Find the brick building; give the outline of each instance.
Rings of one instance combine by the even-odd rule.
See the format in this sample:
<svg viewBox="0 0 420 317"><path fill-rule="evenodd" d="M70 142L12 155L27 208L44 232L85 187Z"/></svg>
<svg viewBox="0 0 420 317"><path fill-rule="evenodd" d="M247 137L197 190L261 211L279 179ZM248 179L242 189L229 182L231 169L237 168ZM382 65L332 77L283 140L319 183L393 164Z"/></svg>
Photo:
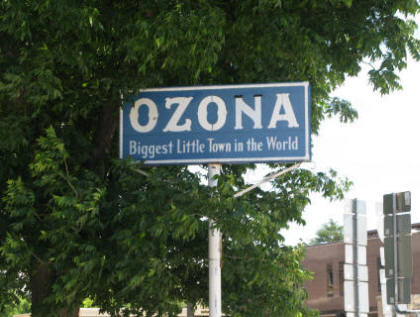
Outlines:
<svg viewBox="0 0 420 317"><path fill-rule="evenodd" d="M306 247L306 257L303 264L303 267L314 273L314 280L305 282L305 286L308 293L308 298L306 304L311 308L320 310L322 316L340 317L345 316L344 311L344 246L344 242L321 244ZM379 239L376 231L369 231L367 245L367 258L369 285L369 299L370 311L369 316L374 317L378 316L378 299L380 302L381 288L379 280L380 258L380 247L384 245ZM412 236L413 267L412 294L420 294L420 224L413 225Z"/></svg>

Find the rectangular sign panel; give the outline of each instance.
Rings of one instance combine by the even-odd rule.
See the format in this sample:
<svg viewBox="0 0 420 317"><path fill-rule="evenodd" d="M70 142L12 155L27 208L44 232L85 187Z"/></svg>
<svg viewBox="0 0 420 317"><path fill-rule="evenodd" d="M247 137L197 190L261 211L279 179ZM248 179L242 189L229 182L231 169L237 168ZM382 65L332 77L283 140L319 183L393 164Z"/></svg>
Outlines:
<svg viewBox="0 0 420 317"><path fill-rule="evenodd" d="M261 84L220 86L201 86L147 89L132 97L133 103L123 105L120 116L120 158L131 157L146 164L196 164L216 162L222 163L269 162L293 162L310 160L310 137L311 133L310 118L310 88L308 82Z"/></svg>
<svg viewBox="0 0 420 317"><path fill-rule="evenodd" d="M408 213L404 214L397 214L395 215L397 228L396 229L397 234L410 234L411 232L411 215ZM391 216L386 215L385 217L384 215L384 233L385 237L392 237L394 234L393 222L393 218L392 214Z"/></svg>
<svg viewBox="0 0 420 317"><path fill-rule="evenodd" d="M411 235L399 235L397 238L398 277L411 277L413 270L412 256ZM385 269L386 277L389 278L393 277L395 268L394 261L394 241L393 237L389 237L384 239L385 258Z"/></svg>
<svg viewBox="0 0 420 317"><path fill-rule="evenodd" d="M397 303L400 304L409 304L411 301L411 282L410 278L399 278L398 281L398 299ZM386 283L387 295L387 303L390 304L396 304L395 299L395 284L394 279L390 278L392 279L387 279Z"/></svg>

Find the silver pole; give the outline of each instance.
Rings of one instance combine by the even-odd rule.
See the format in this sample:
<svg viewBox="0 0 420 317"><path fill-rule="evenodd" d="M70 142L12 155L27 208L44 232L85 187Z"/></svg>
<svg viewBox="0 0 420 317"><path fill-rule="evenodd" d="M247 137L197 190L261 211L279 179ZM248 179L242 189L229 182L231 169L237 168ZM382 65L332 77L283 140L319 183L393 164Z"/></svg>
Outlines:
<svg viewBox="0 0 420 317"><path fill-rule="evenodd" d="M221 317L221 269L221 233L219 229L213 227L214 223L210 218L209 225L209 310L210 312L209 317ZM220 175L221 169L221 164L211 163L213 164L208 164L208 183L209 187L217 187L217 179L214 179L214 176Z"/></svg>
<svg viewBox="0 0 420 317"><path fill-rule="evenodd" d="M393 200L392 198L393 206L393 215L392 213L393 219L393 234L394 254L393 258L394 262L394 293L394 304L397 304L399 301L399 294L398 273L398 247L397 238L397 234L396 207L396 196L397 195L393 194ZM396 308L397 312L399 311Z"/></svg>
<svg viewBox="0 0 420 317"><path fill-rule="evenodd" d="M357 317L360 317L360 306L359 299L360 293L359 295L360 290L359 269L359 241L358 236L359 238L358 228L359 230L359 220L358 209L357 198L353 200L353 213L354 211L353 218L353 256L354 278L354 296L355 312Z"/></svg>

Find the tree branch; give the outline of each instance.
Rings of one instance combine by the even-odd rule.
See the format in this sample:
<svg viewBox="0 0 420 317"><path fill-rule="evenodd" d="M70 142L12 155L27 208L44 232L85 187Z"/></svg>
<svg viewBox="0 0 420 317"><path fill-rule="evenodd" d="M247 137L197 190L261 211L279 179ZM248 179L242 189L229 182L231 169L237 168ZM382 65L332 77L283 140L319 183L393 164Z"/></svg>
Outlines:
<svg viewBox="0 0 420 317"><path fill-rule="evenodd" d="M91 167L95 166L98 162L104 159L107 154L111 151L113 144L113 139L118 126L118 109L120 108L115 106L112 101L108 101L106 105L101 112L97 127L93 141L93 154L90 161L88 162L88 166Z"/></svg>
<svg viewBox="0 0 420 317"><path fill-rule="evenodd" d="M67 161L65 158L63 159L65 167L66 175L65 179L67 183L73 191L75 194L77 200L79 197L78 193L76 189L73 185L70 180L70 175L68 166Z"/></svg>

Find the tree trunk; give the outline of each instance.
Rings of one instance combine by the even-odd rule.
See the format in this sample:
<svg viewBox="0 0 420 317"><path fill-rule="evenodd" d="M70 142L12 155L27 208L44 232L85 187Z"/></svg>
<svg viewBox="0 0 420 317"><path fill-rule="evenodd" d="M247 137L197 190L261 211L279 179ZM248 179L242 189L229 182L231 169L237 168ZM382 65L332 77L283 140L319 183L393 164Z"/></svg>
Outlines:
<svg viewBox="0 0 420 317"><path fill-rule="evenodd" d="M59 317L78 317L79 315L79 308L75 308L75 309L69 311L68 309L61 309L60 312Z"/></svg>
<svg viewBox="0 0 420 317"><path fill-rule="evenodd" d="M88 168L95 167L98 161L103 159L106 155L114 146L113 141L114 136L119 124L118 116L119 112L118 113L119 108L115 106L112 102L107 102L99 115L100 115L100 119L98 123L98 126L95 132L93 143L93 149L91 158L88 164Z"/></svg>
<svg viewBox="0 0 420 317"><path fill-rule="evenodd" d="M191 303L187 303L187 317L194 317L194 312L193 305Z"/></svg>
<svg viewBox="0 0 420 317"><path fill-rule="evenodd" d="M55 279L55 275L53 269L48 264L36 262L33 266L32 271L30 277L30 287L32 295L31 317L43 317L47 315L47 309L44 303L44 301L51 291L52 284Z"/></svg>
<svg viewBox="0 0 420 317"><path fill-rule="evenodd" d="M70 310L65 308L63 309L57 309L57 311L53 312L50 311L48 305L45 304L44 301L51 293L52 286L56 278L56 274L53 268L49 264L36 262L33 266L30 276L30 288L32 296L31 317L79 317L79 308L74 309Z"/></svg>

